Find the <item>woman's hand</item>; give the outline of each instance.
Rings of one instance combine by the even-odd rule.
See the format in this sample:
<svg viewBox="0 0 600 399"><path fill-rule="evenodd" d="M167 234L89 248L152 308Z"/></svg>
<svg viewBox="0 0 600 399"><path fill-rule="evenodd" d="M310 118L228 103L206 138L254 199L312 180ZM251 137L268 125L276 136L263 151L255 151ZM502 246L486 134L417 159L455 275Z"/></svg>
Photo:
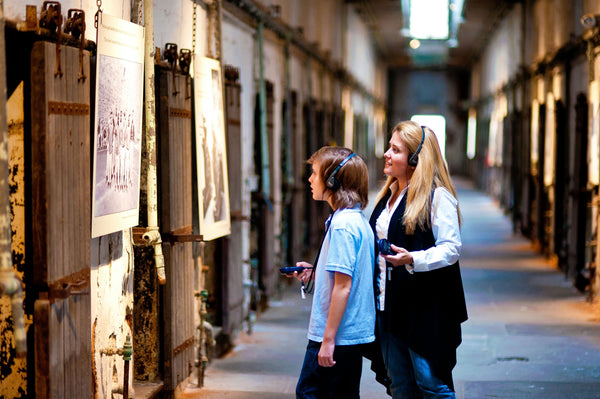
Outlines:
<svg viewBox="0 0 600 399"><path fill-rule="evenodd" d="M402 247L399 247L391 243L391 249L397 253L394 255L382 255L385 260L390 263L394 266L398 266L403 265L412 264L414 261L408 250Z"/></svg>

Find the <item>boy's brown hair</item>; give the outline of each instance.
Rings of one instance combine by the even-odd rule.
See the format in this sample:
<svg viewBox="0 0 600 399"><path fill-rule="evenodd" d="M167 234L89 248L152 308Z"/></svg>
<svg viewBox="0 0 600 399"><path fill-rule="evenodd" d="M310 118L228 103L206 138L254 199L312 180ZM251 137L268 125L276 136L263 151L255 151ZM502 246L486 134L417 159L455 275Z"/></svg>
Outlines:
<svg viewBox="0 0 600 399"><path fill-rule="evenodd" d="M348 160L337 172L335 176L339 183L339 188L336 190L332 190L326 187L331 193L332 197L332 204L335 209L352 208L359 203L361 209L365 208L368 202L368 171L365 163L357 154ZM308 164L318 163L320 168L319 177L324 184L339 164L353 152L349 148L339 147L325 146L314 153L307 161Z"/></svg>

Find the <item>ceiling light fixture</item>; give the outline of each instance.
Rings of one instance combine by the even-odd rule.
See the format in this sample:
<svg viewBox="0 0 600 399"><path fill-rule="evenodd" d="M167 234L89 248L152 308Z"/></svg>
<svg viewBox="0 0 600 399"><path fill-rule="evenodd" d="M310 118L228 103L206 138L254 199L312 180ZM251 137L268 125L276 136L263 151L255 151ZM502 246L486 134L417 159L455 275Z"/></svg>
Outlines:
<svg viewBox="0 0 600 399"><path fill-rule="evenodd" d="M412 39L409 43L409 44L411 48L416 50L417 49L420 47L421 43L418 39Z"/></svg>

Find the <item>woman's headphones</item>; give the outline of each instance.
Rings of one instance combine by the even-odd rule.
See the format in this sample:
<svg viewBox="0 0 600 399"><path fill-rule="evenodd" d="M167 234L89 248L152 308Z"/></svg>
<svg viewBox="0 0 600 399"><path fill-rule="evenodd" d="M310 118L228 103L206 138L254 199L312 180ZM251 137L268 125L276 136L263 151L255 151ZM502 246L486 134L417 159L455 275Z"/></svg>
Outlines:
<svg viewBox="0 0 600 399"><path fill-rule="evenodd" d="M337 180L335 176L340 169L354 156L357 154L353 153L352 153L346 157L333 171L326 180L325 184L327 188L333 191L335 191L339 189L340 185L339 181Z"/></svg>
<svg viewBox="0 0 600 399"><path fill-rule="evenodd" d="M417 149L414 153L409 156L408 161L408 165L415 167L417 166L418 162L418 155L421 149L424 142L425 136L424 126L421 126L422 132L422 136L421 141Z"/></svg>

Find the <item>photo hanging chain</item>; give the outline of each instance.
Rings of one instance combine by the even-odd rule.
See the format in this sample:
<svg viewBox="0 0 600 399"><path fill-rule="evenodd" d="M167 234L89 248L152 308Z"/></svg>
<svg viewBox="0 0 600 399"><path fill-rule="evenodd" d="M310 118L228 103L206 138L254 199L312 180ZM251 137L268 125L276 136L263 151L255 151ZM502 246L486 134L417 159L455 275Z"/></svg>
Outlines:
<svg viewBox="0 0 600 399"><path fill-rule="evenodd" d="M196 46L196 40L197 20L197 4L196 0L194 0L193 3L193 13L192 34L192 59L194 58Z"/></svg>
<svg viewBox="0 0 600 399"><path fill-rule="evenodd" d="M96 14L95 12L94 22L94 26L97 31L98 28L98 24L100 15L102 12L101 8L102 4L102 0L96 0L97 10ZM96 36L96 38L96 44L98 41Z"/></svg>

